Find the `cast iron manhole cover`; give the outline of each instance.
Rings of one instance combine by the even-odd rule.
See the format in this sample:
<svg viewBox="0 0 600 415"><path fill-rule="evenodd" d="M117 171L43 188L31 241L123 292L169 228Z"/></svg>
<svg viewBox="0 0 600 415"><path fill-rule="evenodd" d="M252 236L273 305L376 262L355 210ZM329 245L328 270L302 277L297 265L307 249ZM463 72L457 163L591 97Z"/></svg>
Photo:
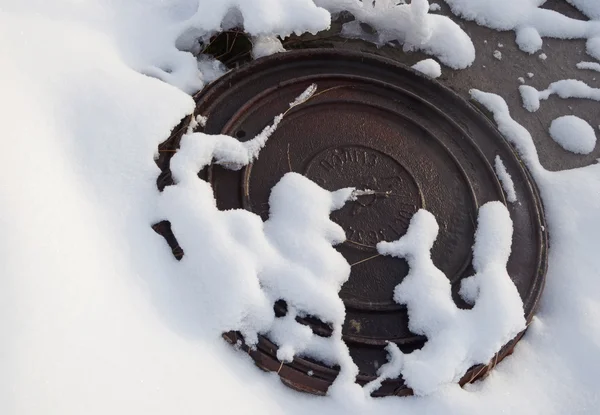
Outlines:
<svg viewBox="0 0 600 415"><path fill-rule="evenodd" d="M209 117L204 132L228 134L244 141L257 134L310 84L315 83L321 93L288 113L256 162L237 173L215 166L205 173L212 182L219 209L246 208L268 219L268 198L272 187L290 170L303 174L328 190L352 186L380 191L378 195L363 198L334 213L331 218L346 230L348 241L337 248L353 266L350 278L339 293L348 309L342 335L360 372L357 382L363 384L375 378L378 367L386 362L385 344L391 340L405 353L421 347L427 339L409 332L406 308L393 301L393 289L408 271L406 261L390 257L376 257L375 244L380 241L393 241L403 235L413 214L422 207L434 214L440 226L440 232L432 252L434 263L451 279L456 305L467 307L457 294L462 279L472 275L471 259L478 208L489 201L505 201L505 195L492 167L495 157L500 156L513 179L519 202L507 205L514 224L513 245L508 270L523 300L527 320L532 319L544 282L547 244L541 204L535 187L518 157L487 118L460 97L438 83L392 61L371 55L320 49L284 53L260 60L227 75L208 87L198 96L196 113ZM260 368L278 372L283 381L294 388L323 395L337 375L336 369L299 357L283 365L276 358L276 346L263 336L256 350L247 350ZM504 347L488 366L473 367L463 378L462 383L477 379L513 350L516 339ZM410 394L401 379L385 381L373 396ZM163 152L158 164L165 172L159 180L159 188L168 183L168 165L171 152ZM316 320L304 319L317 335L330 335L330 328ZM182 128L161 146L162 150L177 148ZM241 338L235 332L224 336L234 344ZM285 304L275 304L276 311L284 312Z"/></svg>

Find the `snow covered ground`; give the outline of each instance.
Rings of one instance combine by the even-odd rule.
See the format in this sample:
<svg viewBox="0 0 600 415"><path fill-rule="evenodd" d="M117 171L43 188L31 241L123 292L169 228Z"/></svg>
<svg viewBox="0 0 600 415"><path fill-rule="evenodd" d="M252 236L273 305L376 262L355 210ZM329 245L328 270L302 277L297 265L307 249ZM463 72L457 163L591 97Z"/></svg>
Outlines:
<svg viewBox="0 0 600 415"><path fill-rule="evenodd" d="M0 261L0 414L212 413L335 414L363 413L500 414L597 414L600 400L597 376L600 371L600 260L596 252L600 233L600 167L596 165L554 173L542 167L531 134L512 119L503 98L479 91L474 83L471 97L492 112L501 132L516 146L540 187L547 215L551 244L547 284L537 316L517 348L487 379L464 389L449 383L425 397L370 399L350 387L325 398L300 394L283 387L276 375L259 372L248 357L226 345L219 333L256 315L243 306L223 315L223 286L197 277L238 271L233 265L246 263L241 273L260 265L252 252L241 259L237 243L256 239L256 219L233 214L203 243L221 247L222 262L210 259L181 267L150 226L164 218L167 209L178 209L174 200L166 202L156 189L156 149L182 117L194 110L190 95L219 73L218 65L204 61L201 73L194 56L181 50L191 46L190 39L209 36L217 29L241 24L257 40L256 57L279 50L281 45L268 36L320 31L328 27L332 13L347 9L379 31L368 37L355 26L346 27L346 34L377 43L399 40L406 50L421 50L453 69L469 67L475 57L473 39L447 17L431 14L426 0L396 7L388 0L366 5L351 0L131 0L125 2L93 0L0 0L0 136L2 140L0 191L1 254ZM537 53L545 37L586 39L590 58L600 58L600 21L576 21L539 8L544 0L444 0L461 17L498 30L516 30L516 41L525 52ZM556 78L547 90L521 89L525 105L532 110L551 95L596 99L597 88ZM314 207L319 218L343 202L325 192ZM260 291L240 291L234 282L227 289L250 306L260 304ZM563 126L559 140L592 146L589 129L572 127L571 133L587 136L566 138ZM600 18L600 1L569 0L592 18ZM325 266L342 272L326 283L333 289L343 282L343 264L329 256ZM231 164L231 147L216 145L209 155ZM327 230L321 245L332 244L340 236L323 220L316 229ZM267 242L277 241L279 226L288 226L286 218L265 233ZM312 346L299 332L287 349ZM321 310L339 322L339 308ZM293 189L304 191L304 184L289 179ZM426 70L437 76L437 66L427 63ZM491 208L486 212L502 219L502 212ZM204 148L196 148L196 157L207 157ZM286 253L284 240L272 246ZM210 209L210 198L195 196ZM190 223L202 219L189 212ZM506 235L507 224L496 235ZM179 179L185 184L185 167ZM242 162L256 155L250 151Z"/></svg>

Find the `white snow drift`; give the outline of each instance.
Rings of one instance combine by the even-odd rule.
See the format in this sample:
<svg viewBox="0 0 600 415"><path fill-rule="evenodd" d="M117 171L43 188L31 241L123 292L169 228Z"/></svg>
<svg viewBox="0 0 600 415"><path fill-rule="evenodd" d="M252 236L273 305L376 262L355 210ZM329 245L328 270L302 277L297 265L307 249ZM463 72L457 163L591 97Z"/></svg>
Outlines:
<svg viewBox="0 0 600 415"><path fill-rule="evenodd" d="M543 44L542 37L549 37L563 39L587 39L587 52L596 59L600 59L600 21L586 21L569 18L557 12L539 7L547 0L445 0L455 14L465 19L475 21L480 25L503 31L512 30L516 31L516 42L522 50L532 54L540 50ZM572 0L571 2L585 13L589 13L590 17L598 18L598 5L592 5L593 0Z"/></svg>
<svg viewBox="0 0 600 415"><path fill-rule="evenodd" d="M593 128L584 120L575 116L569 115L560 117L554 120L550 127L549 132L553 140L557 142L563 149L579 154L589 154L594 150L596 143L596 136Z"/></svg>
<svg viewBox="0 0 600 415"><path fill-rule="evenodd" d="M536 112L540 107L540 100L546 100L555 94L563 99L574 98L588 99L598 101L600 101L600 89L591 87L582 81L570 79L553 82L547 89L540 91L531 86L525 85L521 85L519 89L523 103L524 108L531 112Z"/></svg>
<svg viewBox="0 0 600 415"><path fill-rule="evenodd" d="M441 66L435 60L431 59L426 59L416 63L412 68L434 79L440 77L442 73Z"/></svg>
<svg viewBox="0 0 600 415"><path fill-rule="evenodd" d="M475 51L472 41L464 31L448 17L430 13L428 0L415 0L408 4L399 4L392 0L381 0L374 2L364 2L357 0L315 0L316 3L334 13L349 11L355 16L356 20L344 25L342 35L364 39L382 45L392 41L399 41L403 46L405 51L419 50L436 57L444 64L454 69L463 69L470 66L475 58ZM374 35L365 33L359 23L366 23L378 32Z"/></svg>
<svg viewBox="0 0 600 415"><path fill-rule="evenodd" d="M517 199L514 183L503 162L500 156L496 156L494 165L496 173L501 182L503 188L506 194L507 201L511 203L516 203Z"/></svg>
<svg viewBox="0 0 600 415"><path fill-rule="evenodd" d="M216 302L209 288L219 283L208 280L215 263L192 263L194 243L219 244L222 239L199 241L199 235L190 235L189 255L180 264L150 228L178 201L158 195L155 182L159 171L153 160L157 146L195 105L187 92L195 92L218 73L212 60L201 66L187 50L199 50L197 40L242 21L252 36L284 36L289 33L322 30L329 25L331 11L357 6L349 0L328 1L329 12L309 0L245 0L220 2L235 8L226 10L211 0L133 0L121 2L54 0L0 1L0 125L4 151L0 155L3 173L0 177L1 268L0 291L0 367L0 410L1 414L170 413L371 414L597 414L597 375L600 371L600 260L596 252L600 233L600 167L596 164L568 171L550 172L541 167L531 135L511 118L505 102L496 96L474 91L472 95L493 111L501 131L516 147L536 179L543 199L551 238L549 273L538 313L512 357L500 363L486 380L463 389L450 383L427 397L413 398L366 399L362 391L338 389L332 398L317 398L290 391L273 375L256 371L249 358L225 345L218 335L224 326L250 323L250 314L211 308ZM457 13L503 30L516 30L518 39L535 51L542 45L542 36L586 38L591 54L600 47L595 21L581 22L538 10L539 1L447 1ZM446 56L441 62L466 66L474 56L468 38L447 20L433 20L416 5L415 14L404 5L398 6L407 15L396 22L422 19L413 32L395 26L382 38L409 40L408 46ZM227 226L226 242L235 249L255 232L272 235L259 221L233 213L214 226ZM312 347L302 332L295 333L281 357ZM303 179L290 175L278 190L284 194L305 192ZM260 304L267 291L255 291L252 280L244 282L249 297L230 292ZM598 2L569 0L596 19ZM334 197L321 192L318 201L324 215ZM317 234L326 253L337 235ZM401 12L386 7L369 24ZM223 266L235 270L236 252L231 252ZM390 347L393 358L386 372L393 373L399 355ZM239 261L260 265L242 250ZM206 199L200 206L217 216ZM247 229L234 227L236 220L251 226ZM391 18L375 30L384 33ZM454 33L446 43L444 26ZM427 24L435 24L428 40ZM191 219L201 221L190 208Z"/></svg>
<svg viewBox="0 0 600 415"><path fill-rule="evenodd" d="M498 202L490 202L480 208L473 252L473 266L476 273L462 281L460 293L464 300L473 305L472 310L460 310L452 298L450 281L432 262L430 251L437 237L439 227L433 215L423 209L415 214L405 235L396 242L380 242L377 247L380 253L406 259L411 271L394 290L394 301L407 305L409 317L409 328L413 333L423 335L428 339L424 347L409 354L404 354L391 342L387 348L391 355L390 367L384 366L380 369L381 378L366 386L367 390L376 389L384 378L394 378L402 375L407 385L418 395L430 394L443 385L459 381L469 368L477 364L487 364L499 349L526 328L522 301L516 288L506 270L512 242L512 222L505 206Z"/></svg>

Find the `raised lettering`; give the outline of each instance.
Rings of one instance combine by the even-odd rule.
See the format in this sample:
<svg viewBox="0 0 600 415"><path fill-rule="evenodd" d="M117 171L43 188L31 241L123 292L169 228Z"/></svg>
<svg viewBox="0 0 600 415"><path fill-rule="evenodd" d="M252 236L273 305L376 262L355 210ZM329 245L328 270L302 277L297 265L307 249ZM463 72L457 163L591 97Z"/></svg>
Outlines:
<svg viewBox="0 0 600 415"><path fill-rule="evenodd" d="M326 160L322 160L319 164L327 171L329 172L334 169L334 167L331 163Z"/></svg>

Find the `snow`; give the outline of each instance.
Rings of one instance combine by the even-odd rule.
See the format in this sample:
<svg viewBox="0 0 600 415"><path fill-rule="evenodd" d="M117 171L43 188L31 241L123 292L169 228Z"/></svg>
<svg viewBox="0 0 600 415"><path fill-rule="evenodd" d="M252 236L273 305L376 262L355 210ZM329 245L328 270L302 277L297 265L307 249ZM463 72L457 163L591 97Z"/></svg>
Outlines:
<svg viewBox="0 0 600 415"><path fill-rule="evenodd" d="M566 1L573 5L581 11L587 16L591 19L600 20L600 3L594 0L568 0Z"/></svg>
<svg viewBox="0 0 600 415"><path fill-rule="evenodd" d="M556 142L565 150L578 154L589 154L594 150L596 143L596 136L593 128L584 120L576 116L569 115L558 118L552 121L549 131L551 137Z"/></svg>
<svg viewBox="0 0 600 415"><path fill-rule="evenodd" d="M519 89L523 103L523 107L529 111L534 112L538 110L540 106L540 96L539 92L533 87L526 85L521 85Z"/></svg>
<svg viewBox="0 0 600 415"><path fill-rule="evenodd" d="M256 137L243 143L232 137L191 132L183 136L180 149L171 159L171 171L176 185L165 188L160 198L161 219L169 220L174 234L186 253L182 260L180 273L190 285L189 291L208 293L202 304L204 314L212 315L213 336L232 330L240 331L249 345L256 345L259 333L265 334L280 347L276 356L283 361L291 361L296 354L307 355L331 365L338 364L342 369L330 391L334 393L339 382L346 390L360 388L353 383L358 371L341 338L341 328L345 315L344 305L337 293L350 274L350 266L333 246L345 240L345 231L329 219L329 214L357 196L350 188L332 192L326 191L297 173L288 173L273 187L269 201L270 211L269 220L263 223L259 216L242 209L223 211L218 210L210 184L198 177L197 173L212 162L238 170L255 159L283 117L283 112ZM333 335L326 339L314 335L309 327L296 322L295 317L309 314L333 325ZM290 104L290 108L304 103L316 92L316 86L312 85ZM287 313L284 317L275 319L272 305L278 300L286 301ZM235 262L228 259L235 254Z"/></svg>
<svg viewBox="0 0 600 415"><path fill-rule="evenodd" d="M441 6L437 3L431 3L429 9L430 12L440 11L441 10Z"/></svg>
<svg viewBox="0 0 600 415"><path fill-rule="evenodd" d="M501 1L487 0L445 0L450 7L453 13L467 20L472 20L483 26L502 31L512 30L516 31L516 41L519 47L524 51L532 54L540 50L543 44L542 36L563 39L587 39L587 53L596 58L600 58L600 22L573 19L551 10L540 8L546 0L505 0ZM585 0L572 0L573 4L585 11L594 10L593 16L597 13L597 5L584 4Z"/></svg>
<svg viewBox="0 0 600 415"><path fill-rule="evenodd" d="M543 45L543 40L538 31L532 27L524 27L516 31L516 42L520 49L525 52L532 54L541 49Z"/></svg>
<svg viewBox="0 0 600 415"><path fill-rule="evenodd" d="M268 36L264 35L255 37L252 42L253 43L252 56L255 60L256 59L263 57L272 55L276 53L285 52L285 49L282 44L280 40L275 36Z"/></svg>
<svg viewBox="0 0 600 415"><path fill-rule="evenodd" d="M519 83L523 84L525 83L525 79L523 77L520 77L516 79L520 82Z"/></svg>
<svg viewBox="0 0 600 415"><path fill-rule="evenodd" d="M582 81L569 79L557 81L549 85L547 89L539 91L533 87L525 85L520 86L519 89L523 103L524 108L531 112L537 111L540 107L540 100L546 100L551 96L555 94L563 99L574 98L588 99L593 100L600 101L600 89L590 87Z"/></svg>
<svg viewBox="0 0 600 415"><path fill-rule="evenodd" d="M495 161L495 170L498 177L506 194L506 198L508 202L513 203L517 201L516 193L513 181L504 164L500 156L496 156Z"/></svg>
<svg viewBox="0 0 600 415"><path fill-rule="evenodd" d="M442 73L442 69L438 62L432 59L426 59L416 63L412 68L434 79L440 77Z"/></svg>
<svg viewBox="0 0 600 415"><path fill-rule="evenodd" d="M289 321L270 320L263 298L287 288L285 283L258 290L252 277L263 262L262 249L277 260L260 278L308 266L305 283L324 275L331 277L294 307L299 310L319 297L329 297L332 307L320 311L338 320L340 311L333 294L345 274L341 272L319 274L313 270L320 265L294 255L293 247L274 241L299 225L289 217L301 217L316 227L301 227L299 241L306 243L303 232L310 228L323 249L313 254L331 267L335 256L331 245L343 236L329 221L327 212L353 196L346 191L332 195L293 173L277 185L271 212L284 212L282 220L265 223L244 212L215 212L205 184L185 168L179 168L179 182L160 195L156 188L156 149L180 120L193 111L194 103L190 96L224 71L217 61L205 59L201 65L187 50L198 50L197 38L206 39L221 28L241 22L253 38L327 29L335 4L357 7L351 0L330 1L330 12L307 0L186 1L132 0L126 2L2 1L0 16L0 90L0 123L5 150L0 157L4 171L0 179L1 262L0 297L0 367L0 413L5 414L157 413L371 414L596 413L600 339L600 262L597 252L600 165L552 173L541 167L531 135L512 119L502 98L473 90L473 96L492 111L501 131L516 147L535 178L544 203L551 240L548 278L538 313L513 355L498 365L487 379L464 389L455 384L445 385L427 397L371 399L351 384L352 367L347 363L343 378L329 397L312 397L289 390L274 375L258 371L247 356L224 343L219 334L224 326L241 326L250 336L260 322L283 346L280 358L287 359L294 353L320 353L323 360L344 357L340 342L320 343ZM368 20L382 23L383 38L407 40L410 47L444 57L443 64L467 65L474 56L471 40L446 17L413 13L404 4L391 11L384 9ZM509 31L531 28L540 36L588 38L588 51L600 56L596 22L581 22L537 8L541 1L495 2L447 0L473 19L487 10L496 10ZM172 221L187 255L178 262L150 226L166 217ZM503 207L493 203L487 212L495 218L487 221L483 207L479 218L498 238L488 242L505 248L508 225ZM213 152L221 163L235 169L255 156L256 151L227 153L229 138L212 138ZM568 79L551 90L560 96L595 97L597 90ZM209 143L195 147L194 138L208 138L190 130L178 161L198 167L198 159L185 159L186 149L204 151ZM199 263L192 253L203 244L227 261ZM390 345L391 362L380 374L397 373L403 361ZM569 0L594 18L598 2ZM422 212L424 226L430 238L434 221ZM416 21L432 24L431 38L421 31ZM429 380L413 376L414 383L429 392ZM501 275L501 267L477 272L481 275ZM218 236L194 233L203 224ZM484 258L507 253L505 249L496 252L480 251ZM435 268L421 252L424 267L435 274ZM224 278L220 282L208 278L213 271ZM249 278L238 287L237 272ZM462 294L472 297L475 290L466 287ZM300 203L314 197L314 204Z"/></svg>
<svg viewBox="0 0 600 415"><path fill-rule="evenodd" d="M394 41L398 41L402 44L405 51L421 51L434 56L443 64L454 69L463 69L470 66L475 58L475 50L472 42L468 35L454 22L446 16L429 14L429 4L427 0L415 0L409 4L397 4L390 0L385 0L374 2L362 2L355 0L315 0L316 4L334 13L345 11L350 11L357 20L344 24L341 35L352 38L360 38L381 45ZM373 35L364 32L359 23L365 23L377 29L377 34Z"/></svg>
<svg viewBox="0 0 600 415"><path fill-rule="evenodd" d="M545 60L547 59L547 55L544 53L542 53L538 56L540 60Z"/></svg>
<svg viewBox="0 0 600 415"><path fill-rule="evenodd" d="M226 73L227 69L220 61L203 56L198 59L198 69L202 76L204 82L209 83L217 79ZM161 76L157 78L162 79Z"/></svg>
<svg viewBox="0 0 600 415"><path fill-rule="evenodd" d="M600 262L597 258L595 241L600 230L600 223L597 214L600 204L600 194L596 191L600 185L600 165L594 164L583 168L554 172L544 169L540 163L532 137L527 130L512 119L505 101L499 96L473 90L470 95L494 114L494 118L501 132L516 148L532 173L541 192L550 234L550 255L546 286L536 318L529 328L522 351L530 361L521 359L522 367L511 366L521 374L515 374L510 387L511 393L518 393L519 387L528 387L530 395L521 402L534 400L535 406L529 409L519 408L526 413L572 413L593 414L596 410L596 374L600 368L600 361L595 357L599 350L600 328L597 322L600 315L600 306L596 294L600 286ZM543 400L551 402L550 406L544 405ZM532 388L530 381L538 385Z"/></svg>
<svg viewBox="0 0 600 415"><path fill-rule="evenodd" d="M171 5L155 0L141 1L123 5L118 11L125 16L129 13L132 17L148 19L143 32L135 33L141 46L130 50L132 56L140 55L139 65L132 65L141 72L176 86L188 93L196 92L225 71L221 68L220 74L205 62L198 67L195 59L186 50L194 51L197 44L196 39L208 40L211 36L221 30L241 26L254 40L253 55L258 57L282 51L282 47L278 42L277 36L285 37L291 34L314 33L329 28L331 20L330 14L309 0L288 0L284 8L279 0L221 0L217 2L212 0L182 1L175 2ZM111 8L98 6L100 10L105 10L109 14ZM160 20L163 16L171 17L169 21ZM125 26L121 30L127 34L128 30ZM145 36L145 43L141 40Z"/></svg>
<svg viewBox="0 0 600 415"><path fill-rule="evenodd" d="M290 109L294 107L302 104L309 100L314 95L317 90L317 85L315 84L311 84L308 88L299 95L294 101L289 104Z"/></svg>
<svg viewBox="0 0 600 415"><path fill-rule="evenodd" d="M181 262L181 276L186 276L190 291L210 293L202 303L205 314L212 315L213 336L232 330L240 331L249 345L256 345L259 333L265 334L280 347L276 356L283 361L291 361L296 354L307 355L332 365L340 364L341 372L331 390L335 391L338 383L345 383L344 388L360 388L353 383L358 371L341 339L341 328L345 315L344 306L337 293L350 274L350 266L332 246L345 240L345 231L329 219L330 212L338 209L354 197L353 189L344 189L334 192L326 191L297 173L288 173L273 187L269 201L270 209L269 220L263 224L258 216L242 209L218 211L210 184L196 174L212 161L236 170L255 159L282 116L276 117L274 123L253 139L243 143L229 136L194 133L184 135L180 149L171 160L171 169L176 185L167 187L162 193L160 207L165 219L170 221L174 233L186 253ZM326 339L316 336L309 328L294 319L300 315L312 315L333 325L333 335ZM287 314L281 318L275 318L272 305L278 300L286 300ZM315 90L314 85L289 106L304 102ZM236 261L229 259L233 253Z"/></svg>
<svg viewBox="0 0 600 415"><path fill-rule="evenodd" d="M423 348L405 355L391 345L388 350L392 356L390 363L393 370L385 365L379 371L382 378L394 378L401 374L407 385L412 388L416 395L428 395L443 385L459 381L469 368L477 364L487 364L502 347L526 327L522 301L515 286L505 268L511 251L513 226L509 213L501 202L490 202L480 208L473 252L473 266L476 273L462 281L460 295L469 303L475 305L469 310L461 310L456 306L452 297L450 280L433 264L430 251L437 237L439 227L433 215L423 209L415 214L405 235L395 242L381 242L377 245L378 253L406 259L410 268L409 273L394 290L394 301L407 306L410 332L426 336L428 340ZM368 385L367 389L380 385L380 380Z"/></svg>
<svg viewBox="0 0 600 415"><path fill-rule="evenodd" d="M534 76L534 74L530 72L528 72L527 75L528 78L533 78Z"/></svg>
<svg viewBox="0 0 600 415"><path fill-rule="evenodd" d="M594 62L580 62L575 65L579 69L593 70L599 72L600 72L600 63Z"/></svg>
<svg viewBox="0 0 600 415"><path fill-rule="evenodd" d="M307 32L314 34L329 27L330 23L330 16L328 12L308 0L287 0L284 8L280 0L221 0L217 2L210 0L198 0L195 12L184 24L208 33L217 32L224 26L234 27L241 21L246 32L253 36L262 35L278 36L285 37L293 33L300 34Z"/></svg>
<svg viewBox="0 0 600 415"><path fill-rule="evenodd" d="M502 58L502 54L499 50L495 50L493 53L493 57L498 60L501 60Z"/></svg>

